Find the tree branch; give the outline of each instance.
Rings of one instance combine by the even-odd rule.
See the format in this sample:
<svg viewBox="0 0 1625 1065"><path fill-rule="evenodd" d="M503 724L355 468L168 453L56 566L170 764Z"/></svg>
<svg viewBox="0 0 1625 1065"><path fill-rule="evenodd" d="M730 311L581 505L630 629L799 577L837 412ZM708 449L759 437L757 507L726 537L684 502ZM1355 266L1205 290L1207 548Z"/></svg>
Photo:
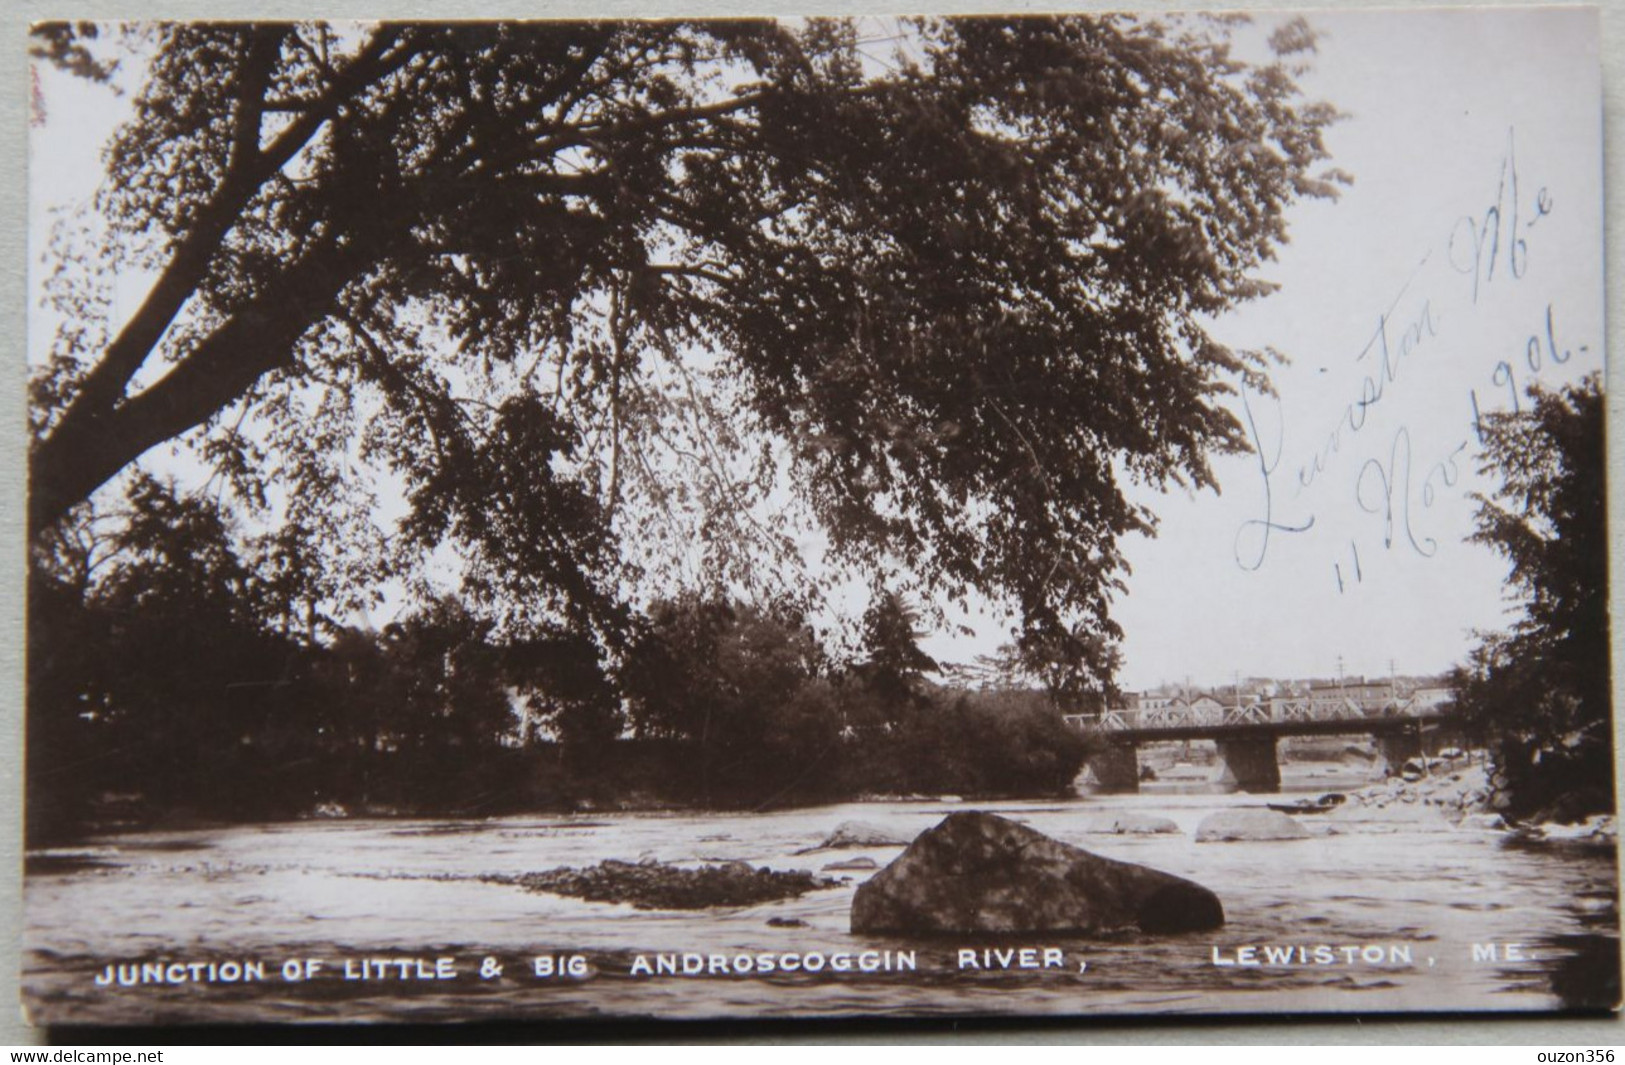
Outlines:
<svg viewBox="0 0 1625 1065"><path fill-rule="evenodd" d="M169 262L137 310L86 377L48 437L36 443L32 459L31 538L117 471L101 469L114 453L125 454L128 463L163 437L141 443L133 452L118 442L134 429L131 447L147 436L146 427L173 419L153 416L154 404L173 395L174 385L158 392L158 398L124 398L129 383L153 352L178 313L195 294L226 237L266 180L278 173L353 94L406 62L414 51L409 46L390 52L397 31L379 31L325 95L263 150L257 146L265 91L269 88L284 29L258 30L245 60L239 113L227 170L213 199L200 211L192 227L178 240ZM230 330L224 327L179 362L166 378L188 379L195 371L180 373L196 358L212 365L213 341ZM268 320L298 320L301 315L264 310L264 296L233 314L232 322L264 312ZM229 393L234 399L263 372L262 368ZM185 416L182 431L206 419L212 410L199 417ZM83 455L86 468L74 471L71 455ZM291 276L271 291L300 287ZM135 416L121 416L125 406L139 405ZM306 321L289 339L294 340L310 322Z"/></svg>
<svg viewBox="0 0 1625 1065"><path fill-rule="evenodd" d="M55 523L71 508L152 447L200 425L243 394L266 372L292 363L296 341L329 311L337 294L374 260L370 248L329 243L307 256L230 317L157 382L92 422L64 423L35 447L31 460L29 531L31 541Z"/></svg>
<svg viewBox="0 0 1625 1065"><path fill-rule="evenodd" d="M246 57L237 128L226 172L211 202L200 210L191 228L178 240L167 265L139 307L82 382L50 436L87 434L119 404L130 381L148 358L183 306L192 298L224 240L260 187L293 157L354 91L406 59L402 55L386 61L380 59L389 41L381 32L346 70L346 76L262 152L258 146L262 98L269 85L283 30L259 31Z"/></svg>

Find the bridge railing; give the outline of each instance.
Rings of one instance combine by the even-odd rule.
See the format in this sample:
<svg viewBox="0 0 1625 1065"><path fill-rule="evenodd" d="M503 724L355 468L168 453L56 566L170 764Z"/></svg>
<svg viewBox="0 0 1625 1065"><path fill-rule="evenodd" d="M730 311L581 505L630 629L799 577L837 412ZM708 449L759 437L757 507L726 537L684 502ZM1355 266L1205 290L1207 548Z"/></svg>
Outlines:
<svg viewBox="0 0 1625 1065"><path fill-rule="evenodd" d="M1310 698L1281 698L1233 707L1191 706L1178 704L1140 709L1118 708L1105 710L1097 717L1070 714L1067 721L1081 725L1092 725L1110 731L1180 730L1195 727L1220 726L1252 726L1407 716L1415 716L1425 709L1410 699L1393 699L1380 704L1364 705L1350 698Z"/></svg>

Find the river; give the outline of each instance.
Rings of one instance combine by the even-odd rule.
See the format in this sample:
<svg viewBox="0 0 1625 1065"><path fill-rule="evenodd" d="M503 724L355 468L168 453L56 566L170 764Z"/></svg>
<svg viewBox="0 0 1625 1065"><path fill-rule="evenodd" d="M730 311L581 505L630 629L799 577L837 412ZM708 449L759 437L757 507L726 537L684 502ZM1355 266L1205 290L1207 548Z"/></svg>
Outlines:
<svg viewBox="0 0 1625 1065"><path fill-rule="evenodd" d="M1161 783L1137 795L976 804L951 801L858 803L762 814L628 813L479 820L324 820L110 836L70 849L31 853L26 881L25 999L35 1023L378 1021L627 1016L1131 1015L1606 1009L1619 994L1617 882L1613 849L1513 845L1506 835L1397 807L1393 817L1353 822L1303 816L1313 838L1286 842L1195 843L1194 828L1211 811L1264 801L1198 784ZM804 853L843 820L865 820L910 838L958 809L988 809L1101 855L1166 870L1214 889L1228 916L1220 932L1154 937L1133 933L1084 940L1050 935L952 942L854 936L847 930L851 895L867 873L796 899L728 911L647 911L538 893L481 879L616 859L692 863L736 860L777 869L811 869L861 855L886 865L899 847ZM961 969L959 949L1058 948L1063 965L1024 969ZM795 955L796 972L682 974L683 955L759 956ZM1086 830L1098 815L1130 811L1173 819L1179 834L1113 837ZM581 955L584 975L536 976L536 958ZM1288 781L1301 792L1359 785L1326 774ZM653 969L663 953L680 972L633 975L640 956ZM120 987L118 964L132 980L144 962L152 981Z"/></svg>

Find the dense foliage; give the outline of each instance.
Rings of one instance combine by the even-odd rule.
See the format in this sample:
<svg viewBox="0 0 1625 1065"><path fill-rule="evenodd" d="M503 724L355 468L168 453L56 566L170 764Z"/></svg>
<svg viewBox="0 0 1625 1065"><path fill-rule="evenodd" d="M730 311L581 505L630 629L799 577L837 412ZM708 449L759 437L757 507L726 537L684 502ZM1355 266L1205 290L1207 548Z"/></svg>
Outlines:
<svg viewBox="0 0 1625 1065"><path fill-rule="evenodd" d="M1123 574L1120 538L1155 526L1125 485L1209 484L1209 456L1246 446L1224 397L1243 379L1264 388L1265 357L1217 345L1203 323L1272 287L1257 272L1286 238L1285 212L1296 199L1334 195L1321 137L1336 112L1302 97L1294 80L1315 39L1301 19L1283 24L1256 65L1230 54L1236 18L1085 17L890 21L883 42L852 20L742 21L37 26L35 56L99 84L138 71L132 119L113 135L95 204L60 225L45 251L52 346L31 377L29 687L31 814L66 824L89 796L138 795L149 806L258 814L333 802L469 811L511 801L564 802L642 786L692 802L767 803L869 790L1053 790L1071 779L1081 750L1040 695L939 690L914 640L915 607L881 590L905 586L927 607L979 593L1017 619L1011 659L1070 707L1110 685L1119 633L1108 608ZM858 576L878 591L860 659L836 662L807 626L825 590ZM404 619L375 633L359 619L387 598ZM151 277L135 307L116 287Z"/></svg>
<svg viewBox="0 0 1625 1065"><path fill-rule="evenodd" d="M1082 17L898 22L893 42L865 41L852 21L523 23L494 25L173 24L131 31L145 74L132 120L113 139L94 217L53 241L51 296L64 324L33 382L30 526L36 546L87 515L82 504L158 444L181 439L209 466L241 512L300 548L299 594L323 616L373 600L383 579L455 563L459 596L510 630L561 624L614 645L648 596L719 586L802 595L843 566L911 573L930 597L978 591L1015 609L1024 643L1103 677L1123 534L1153 525L1118 481L1209 483L1208 454L1245 446L1221 396L1262 363L1212 342L1201 322L1271 288L1254 273L1285 237L1284 210L1299 196L1331 196L1339 174L1317 172L1332 108L1299 97L1291 58L1252 67L1229 55L1232 20ZM109 36L41 26L39 56L95 77ZM147 298L122 322L106 298L114 277L137 267L156 277ZM828 563L803 571L793 519L821 529ZM1271 38L1283 57L1312 49L1314 36L1295 22ZM406 514L378 502L404 492Z"/></svg>
<svg viewBox="0 0 1625 1065"><path fill-rule="evenodd" d="M224 540L217 517L144 479L131 492L133 541L107 578L87 592L35 575L32 621L50 638L30 641L29 838L38 844L96 826L308 815L314 811L475 815L594 806L674 804L755 808L887 794L1045 795L1065 793L1080 770L1087 746L1041 691L943 689L916 675L899 699L896 675L873 667L889 654L920 662L925 655L892 632L850 664L835 661L792 607L766 608L693 596L654 605L613 678L581 665L578 647L506 643L454 601L441 601L378 632L350 628L324 644L309 644L280 629L274 589L259 582ZM606 735L605 720L625 727Z"/></svg>
<svg viewBox="0 0 1625 1065"><path fill-rule="evenodd" d="M200 501L179 499L167 486L143 477L131 485L127 531L105 556L78 559L82 569L105 568L94 583L79 586L35 572L31 581L28 650L29 830L42 839L70 831L89 819L284 816L309 812L323 802L471 812L490 802L512 803L498 766L521 738L513 695L533 670L515 669L514 654L490 641L491 627L450 601L439 602L377 633L350 629L317 646L292 629L269 564L236 556L218 515Z"/></svg>
<svg viewBox="0 0 1625 1065"><path fill-rule="evenodd" d="M1521 616L1508 633L1484 634L1467 667L1457 672L1457 699L1472 725L1491 742L1515 812L1570 817L1613 808L1612 734L1605 487L1604 404L1599 378L1593 376L1577 386L1531 392L1531 409L1487 418L1484 430L1484 471L1500 480L1494 495L1481 498L1475 540L1496 549L1510 564L1509 582L1521 607Z"/></svg>

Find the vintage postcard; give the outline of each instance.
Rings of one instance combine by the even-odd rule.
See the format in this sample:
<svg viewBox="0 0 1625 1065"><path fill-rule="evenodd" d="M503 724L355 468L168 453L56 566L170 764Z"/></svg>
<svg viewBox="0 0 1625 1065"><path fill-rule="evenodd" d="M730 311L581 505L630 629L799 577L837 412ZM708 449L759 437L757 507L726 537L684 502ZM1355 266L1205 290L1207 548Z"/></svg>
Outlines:
<svg viewBox="0 0 1625 1065"><path fill-rule="evenodd" d="M39 23L31 33L25 1007L34 1024L1029 1015L1099 1016L1611 1011L1621 1000L1604 473L1603 201L1598 11L1554 8L592 22Z"/></svg>

